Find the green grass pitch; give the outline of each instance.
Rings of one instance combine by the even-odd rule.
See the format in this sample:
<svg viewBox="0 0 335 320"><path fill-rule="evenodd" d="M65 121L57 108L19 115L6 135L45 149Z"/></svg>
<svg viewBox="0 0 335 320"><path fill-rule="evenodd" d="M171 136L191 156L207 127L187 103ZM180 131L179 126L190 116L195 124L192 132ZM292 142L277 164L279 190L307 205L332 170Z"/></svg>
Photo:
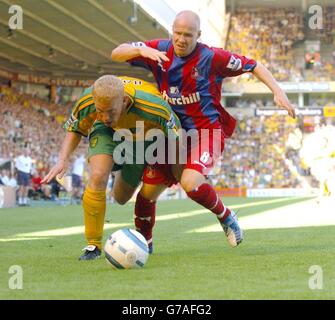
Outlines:
<svg viewBox="0 0 335 320"><path fill-rule="evenodd" d="M217 223L213 214L206 212L196 214L182 215L186 212L203 209L189 200L172 200L158 203L158 218L154 234L154 252L143 269L125 270L113 270L103 258L95 261L77 261L85 244L83 233L76 228L68 228L81 226L83 222L81 206L0 209L0 299L178 299L219 299L335 299L335 268L334 264L335 250L334 242L335 226L259 229L245 229L245 240L238 248L230 248L222 231L212 232L192 232L192 230ZM237 210L239 218L279 207L290 209L289 204L307 200L300 198L290 198L279 202L256 204L269 199L224 198L226 205L247 205ZM133 203L124 206L108 205L106 219L111 223L120 224L105 230L104 240L114 231L124 226L133 227ZM309 268L314 265L321 265L323 273L323 288L319 290L309 289ZM10 274L8 269L14 265L21 266L23 273L23 286L21 290L9 289ZM57 229L65 230L61 235L57 234Z"/></svg>

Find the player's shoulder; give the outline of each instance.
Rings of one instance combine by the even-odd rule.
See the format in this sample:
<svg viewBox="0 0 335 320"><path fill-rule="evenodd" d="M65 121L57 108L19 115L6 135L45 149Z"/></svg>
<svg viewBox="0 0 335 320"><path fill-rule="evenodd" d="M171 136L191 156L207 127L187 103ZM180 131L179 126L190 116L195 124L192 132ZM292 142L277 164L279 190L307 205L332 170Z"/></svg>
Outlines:
<svg viewBox="0 0 335 320"><path fill-rule="evenodd" d="M122 80L124 84L126 93L131 96L135 98L137 93L137 91L142 91L157 95L160 95L160 92L158 90L156 85L154 84L139 78L130 77L126 76L117 77Z"/></svg>
<svg viewBox="0 0 335 320"><path fill-rule="evenodd" d="M92 98L92 96L93 86L92 86L85 88L81 94L80 95L77 101L78 103L78 101L83 99L84 98Z"/></svg>
<svg viewBox="0 0 335 320"><path fill-rule="evenodd" d="M84 89L84 90L77 100L76 105L82 104L85 103L90 100L93 100L93 94L92 96L93 86L91 86L89 87Z"/></svg>
<svg viewBox="0 0 335 320"><path fill-rule="evenodd" d="M156 116L169 117L170 113L170 107L168 103L164 100L156 85L156 84L137 78L130 77L126 76L121 76L123 77L119 77L123 82L125 86L125 90L126 94L131 97L133 101L133 105L130 109L130 112L137 113L146 116L144 115Z"/></svg>
<svg viewBox="0 0 335 320"><path fill-rule="evenodd" d="M209 46L208 45L201 42L199 42L198 45L198 52L202 57L225 56L229 56L230 54L230 53L222 48L219 47Z"/></svg>
<svg viewBox="0 0 335 320"><path fill-rule="evenodd" d="M149 47L162 51L167 51L167 50L172 44L172 43L171 39L167 39L158 38L154 39L145 41L143 41L132 42L128 43L135 47L140 47L145 46Z"/></svg>
<svg viewBox="0 0 335 320"><path fill-rule="evenodd" d="M172 40L170 39L156 39L157 43L157 46L158 50L163 51L168 51L168 50L172 45Z"/></svg>
<svg viewBox="0 0 335 320"><path fill-rule="evenodd" d="M89 86L91 87L86 88L81 95L80 95L73 108L73 113L77 113L84 108L94 104L92 92L93 90L93 86Z"/></svg>
<svg viewBox="0 0 335 320"><path fill-rule="evenodd" d="M141 90L136 90L135 101L133 109L134 113L140 114L146 118L162 118L167 120L171 117L172 110L170 106L162 97L158 90L150 92Z"/></svg>
<svg viewBox="0 0 335 320"><path fill-rule="evenodd" d="M150 83L142 79L133 77L125 76L118 76L118 78L125 84L123 85L128 85L128 84L133 86L140 87L148 84Z"/></svg>
<svg viewBox="0 0 335 320"><path fill-rule="evenodd" d="M220 47L210 46L212 47L205 45L206 49L207 50L213 53L214 54L223 56L222 55L230 56L231 54L231 52Z"/></svg>
<svg viewBox="0 0 335 320"><path fill-rule="evenodd" d="M158 38L160 39L155 39L145 42L149 45L155 47L159 50L162 51L167 51L167 50L172 44L172 43L171 39L166 39Z"/></svg>

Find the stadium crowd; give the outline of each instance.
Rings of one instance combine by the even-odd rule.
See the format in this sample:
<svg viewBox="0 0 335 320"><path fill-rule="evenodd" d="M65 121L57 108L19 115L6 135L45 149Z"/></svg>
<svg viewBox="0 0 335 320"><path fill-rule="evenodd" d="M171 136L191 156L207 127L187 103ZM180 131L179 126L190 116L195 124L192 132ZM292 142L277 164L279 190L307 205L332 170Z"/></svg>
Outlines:
<svg viewBox="0 0 335 320"><path fill-rule="evenodd" d="M305 164L300 152L304 135L304 128L303 117L296 120L278 116L245 118L241 114L238 118L238 125L235 133L232 138L226 141L224 156L217 164L211 174L211 179L217 187L231 188L244 186L250 188L267 188L302 187L304 182L300 177L309 177L313 185L318 184L312 178L309 166ZM10 88L2 87L0 99L0 158L10 160L14 164L17 157L22 154L25 149L29 149L33 164L33 168L31 172L30 197L34 197L38 194L45 199L56 198L57 189L53 183L48 188L40 185L41 178L57 160L56 138L64 134L63 130L61 125L69 112L70 106L61 106L54 104L50 104L38 98L23 94L19 94ZM0 175L0 179L3 184L17 187L17 182L12 170L3 169ZM86 155L87 144L83 142L72 161L74 162L78 155ZM335 127L335 118L329 125Z"/></svg>
<svg viewBox="0 0 335 320"><path fill-rule="evenodd" d="M297 177L289 168L289 164L287 156L289 155L286 143L288 137L294 130L297 126L294 120L277 116L247 118L240 116L236 132L232 138L226 141L224 156L217 166L214 171L217 186L228 188L237 188L243 186L249 188L279 188L300 187L301 185Z"/></svg>
<svg viewBox="0 0 335 320"><path fill-rule="evenodd" d="M317 30L317 35L320 40L325 43L330 45L334 44L334 40L335 22L335 6L327 6L323 8L323 28Z"/></svg>
<svg viewBox="0 0 335 320"><path fill-rule="evenodd" d="M273 100L271 96L265 97L260 98L260 97L255 98L249 97L245 97L229 97L229 102L226 104L233 108L250 108L254 109L259 108L267 108L265 107L273 108L274 106ZM335 106L335 99L330 95L326 97L320 96L310 96L308 100L306 99L305 105L309 107L318 108L326 107ZM298 97L297 95L294 97L290 97L291 102L297 109L298 105Z"/></svg>
<svg viewBox="0 0 335 320"><path fill-rule="evenodd" d="M316 60L313 70L305 70L305 64L303 63L304 55L296 56L295 46L305 40L308 27L304 25L307 23L302 12L294 9L288 8L266 9L268 8L242 8L237 10L235 14L231 16L230 28L227 40L227 50L245 55L260 61L271 71L277 80L282 81L299 81L303 80L314 81L323 80L325 81L335 79L334 55L322 55L320 60ZM334 43L335 21L335 7L325 7L324 28L320 30L314 30L313 38L320 39L324 44L332 46ZM247 81L255 81L251 74L246 74L242 76Z"/></svg>
<svg viewBox="0 0 335 320"><path fill-rule="evenodd" d="M232 139L227 140L224 155L213 170L211 178L217 186L230 188L243 186L248 187L301 187L304 182L300 177L309 177L312 185L318 184L311 174L310 165L306 164L300 152L304 135L304 126L303 119L295 120L275 116L247 118L240 116L235 134ZM305 18L302 12L287 8L269 9L263 8L245 9L241 8L231 16L230 27L227 40L227 50L248 56L260 61L270 70L278 81L322 81L335 80L335 50L329 55L323 55L315 60L312 70L308 70L298 60L305 59L304 55L296 56L296 47L309 37ZM55 198L59 190L55 181L48 187L42 187L40 183L41 179L57 161L58 142L64 133L62 126L72 107L71 102L61 105L62 99L57 100L58 103L50 103L34 95L24 93L5 86L0 86L0 165L8 161L12 163L11 167L15 169L15 160L28 149L32 160L32 165L30 187L30 196L34 197L38 192L44 199ZM332 46L335 42L335 6L324 8L324 29L315 31L315 37L325 45ZM230 99L229 107L245 107L258 108L273 106L273 101L265 98L247 99ZM0 171L0 184L9 185L18 189L18 183L14 170L5 169ZM310 97L308 104L313 107L330 106L334 104L333 99L322 97ZM80 154L86 156L88 142L83 140L73 158L74 163ZM249 72L239 77L231 81L257 81ZM290 143L293 141L299 141L298 145ZM76 168L72 174L78 174ZM334 121L329 125L335 126ZM298 101L291 101L296 105ZM88 174L84 172L84 177Z"/></svg>
<svg viewBox="0 0 335 320"><path fill-rule="evenodd" d="M42 186L40 182L42 177L49 171L50 167L56 163L58 156L57 152L59 137L64 134L62 124L69 113L71 106L67 105L63 106L47 102L39 98L32 95L22 93L2 85L0 92L0 163L11 162L11 169L3 170L0 176L1 184L7 184L8 178L12 179L10 185L17 185L17 178L13 173L16 166L15 160L26 151L32 159L31 179L29 186L29 195L32 197L38 195L45 199L54 198L58 195L59 188L55 182L48 187ZM86 155L86 148L85 143L81 143L78 153Z"/></svg>
<svg viewBox="0 0 335 320"><path fill-rule="evenodd" d="M321 119L320 123L316 125L313 131L316 137L312 141L306 133L309 129L302 117L294 120L280 116L259 117L247 118L240 115L236 131L232 138L227 140L223 157L216 165L210 177L218 187L227 188L240 188L241 186L249 188L299 188L308 186L317 188L321 180L313 173L314 161L321 158L314 147L322 145L324 140L331 141L335 128L335 118ZM335 145L328 143L327 152L323 157L325 162L332 164L335 153ZM315 159L310 159L310 154L315 155Z"/></svg>

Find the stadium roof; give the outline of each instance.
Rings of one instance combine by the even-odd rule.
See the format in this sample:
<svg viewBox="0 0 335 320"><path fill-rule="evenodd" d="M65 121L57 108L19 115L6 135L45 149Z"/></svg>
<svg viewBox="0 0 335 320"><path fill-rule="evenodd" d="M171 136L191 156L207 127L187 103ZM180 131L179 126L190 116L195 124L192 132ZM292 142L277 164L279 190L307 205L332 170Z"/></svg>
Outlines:
<svg viewBox="0 0 335 320"><path fill-rule="evenodd" d="M265 7L276 8L274 7L281 8L297 7L302 8L304 4L306 7L309 6L313 5L328 6L334 6L334 0L317 0L319 1L311 0L226 0L227 5L229 5L233 2L235 6L235 8L244 7Z"/></svg>
<svg viewBox="0 0 335 320"><path fill-rule="evenodd" d="M117 46L126 41L143 41L148 39L169 37L168 32L151 17L146 14L140 7L129 0L56 0L40 0L36 1L22 0L0 0L0 66L14 72L34 74L42 76L77 79L96 79L99 75L110 73L120 75L126 75L147 78L148 74L145 70L131 67L127 64L115 63L110 60L110 52ZM23 10L23 30L9 30L8 23L11 14L7 13L12 4L21 6Z"/></svg>

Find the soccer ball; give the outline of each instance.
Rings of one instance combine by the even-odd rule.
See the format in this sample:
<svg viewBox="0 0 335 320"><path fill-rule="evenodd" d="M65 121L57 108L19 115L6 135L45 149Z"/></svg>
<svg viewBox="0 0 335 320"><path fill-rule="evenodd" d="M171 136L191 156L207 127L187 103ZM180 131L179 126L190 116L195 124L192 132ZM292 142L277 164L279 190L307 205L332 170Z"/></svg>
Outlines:
<svg viewBox="0 0 335 320"><path fill-rule="evenodd" d="M119 269L123 269L138 268L143 267L147 261L149 255L149 251L148 247L147 242L143 235L136 231L132 229L125 228L117 231L110 235L107 240L104 247L104 251L106 259L108 263L115 268Z"/></svg>

